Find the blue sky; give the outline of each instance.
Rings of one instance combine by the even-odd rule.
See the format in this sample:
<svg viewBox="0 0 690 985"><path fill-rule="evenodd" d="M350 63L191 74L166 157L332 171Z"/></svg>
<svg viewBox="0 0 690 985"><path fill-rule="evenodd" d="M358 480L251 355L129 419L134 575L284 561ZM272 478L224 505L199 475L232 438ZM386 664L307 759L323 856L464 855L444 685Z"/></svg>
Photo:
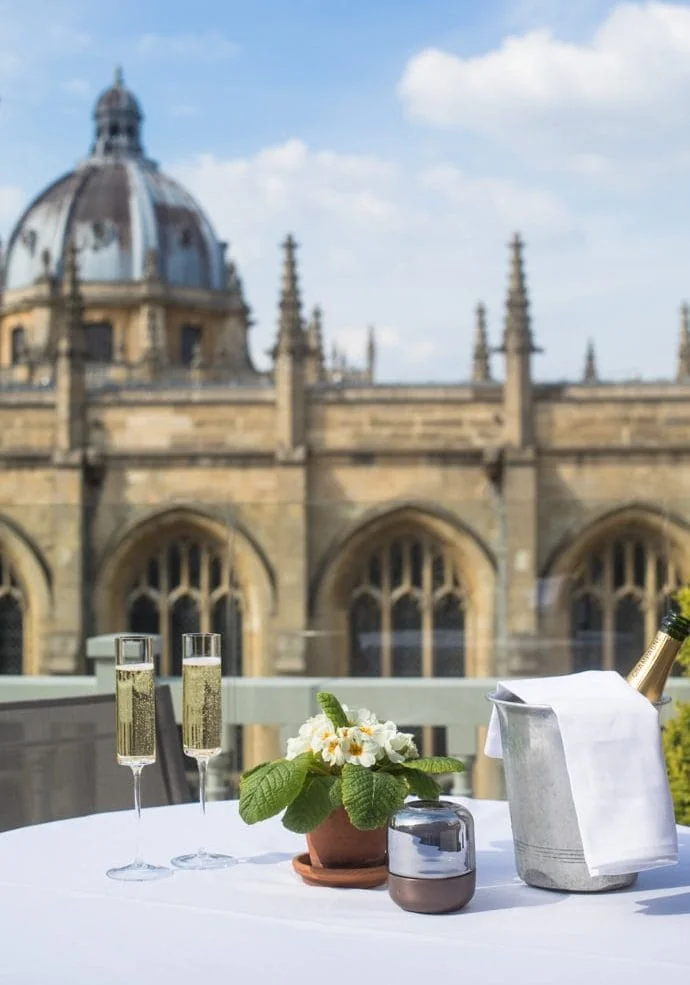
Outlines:
<svg viewBox="0 0 690 985"><path fill-rule="evenodd" d="M677 3L613 3L602 0L495 0L483 3L442 0L312 0L196 3L122 0L108 6L80 0L0 2L0 229L6 236L21 207L54 177L71 167L90 147L92 104L119 62L145 110L145 149L164 169L184 181L205 207L222 238L229 240L256 317L252 346L260 364L274 333L279 272L278 241L291 229L301 244L301 276L306 310L317 301L324 307L326 335L359 361L369 323L375 324L380 338L380 375L389 379L463 379L469 372L475 303L486 302L492 342L500 342L507 267L506 242L517 227L525 237L535 336L546 351L535 366L539 378L579 378L588 336L595 339L602 377L670 377L676 369L678 306L690 293L690 5Z"/></svg>

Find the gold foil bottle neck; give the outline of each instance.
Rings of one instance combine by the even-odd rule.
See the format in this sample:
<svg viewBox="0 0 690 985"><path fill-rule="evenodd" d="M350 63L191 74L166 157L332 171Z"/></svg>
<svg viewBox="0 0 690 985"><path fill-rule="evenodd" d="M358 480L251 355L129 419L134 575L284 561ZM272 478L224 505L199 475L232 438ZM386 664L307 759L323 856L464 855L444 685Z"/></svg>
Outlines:
<svg viewBox="0 0 690 985"><path fill-rule="evenodd" d="M678 653L683 644L675 638L660 630L651 644L630 673L626 679L629 684L654 703L661 700L666 682L669 676Z"/></svg>

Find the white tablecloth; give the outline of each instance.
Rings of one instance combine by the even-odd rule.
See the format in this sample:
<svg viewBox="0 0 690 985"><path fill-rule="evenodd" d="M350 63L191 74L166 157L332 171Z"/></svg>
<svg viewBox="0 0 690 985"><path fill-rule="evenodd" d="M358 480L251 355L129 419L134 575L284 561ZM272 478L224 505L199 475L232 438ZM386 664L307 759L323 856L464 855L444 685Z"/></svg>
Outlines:
<svg viewBox="0 0 690 985"><path fill-rule="evenodd" d="M242 862L231 869L202 873L184 871L158 883L122 884L106 879L105 868L130 861L133 844L133 817L127 812L94 816L0 834L0 983L11 985L128 985L132 983L248 985L265 982L286 985L313 983L428 982L437 974L452 983L548 985L690 983L690 829L680 829L681 861L677 866L643 873L634 887L623 892L590 896L558 894L529 888L516 879L506 803L465 801L475 815L478 847L478 888L470 907L454 915L429 916L406 913L393 904L384 887L377 890L339 890L305 886L291 869L290 856L303 849L303 838L288 833L276 819L250 828L240 822L235 802L210 804L206 848L234 853ZM195 849L200 835L197 805L145 811L142 840L147 860L165 863L174 854Z"/></svg>

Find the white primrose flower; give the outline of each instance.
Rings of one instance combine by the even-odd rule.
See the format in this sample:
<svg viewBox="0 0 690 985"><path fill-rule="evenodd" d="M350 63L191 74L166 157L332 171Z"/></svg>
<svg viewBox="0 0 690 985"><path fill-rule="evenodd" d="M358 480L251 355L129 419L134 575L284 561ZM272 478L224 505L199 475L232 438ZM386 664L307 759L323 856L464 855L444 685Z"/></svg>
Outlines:
<svg viewBox="0 0 690 985"><path fill-rule="evenodd" d="M384 727L385 731L382 744L385 754L392 763L398 764L410 759L418 758L418 752L414 740L414 736L410 733L405 733L399 732L393 722L387 722Z"/></svg>
<svg viewBox="0 0 690 985"><path fill-rule="evenodd" d="M378 721L377 716L367 709L361 708L353 711L348 714L349 721L353 725L363 725L376 724Z"/></svg>
<svg viewBox="0 0 690 985"><path fill-rule="evenodd" d="M287 742L286 759L291 760L309 751L311 747L310 739L300 736L288 738Z"/></svg>
<svg viewBox="0 0 690 985"><path fill-rule="evenodd" d="M335 730L333 724L327 716L322 714L310 720L312 724L311 734L310 747L314 752L318 753L323 747L327 743L335 736Z"/></svg>
<svg viewBox="0 0 690 985"><path fill-rule="evenodd" d="M361 728L357 727L338 730L343 733L343 737L346 762L361 765L365 767L371 767L384 756L384 751L381 745L369 734Z"/></svg>
<svg viewBox="0 0 690 985"><path fill-rule="evenodd" d="M321 757L326 764L339 767L347 763L357 764L369 768L384 759L397 764L418 756L413 736L408 733L399 732L393 721L380 722L372 712L363 708L352 710L342 706L348 718L348 726L335 729L332 721L324 713L311 717L300 727L298 736L288 739L286 758L291 759L310 751Z"/></svg>
<svg viewBox="0 0 690 985"><path fill-rule="evenodd" d="M323 759L327 764L335 766L342 766L346 761L346 740L341 734L331 734L324 742L319 751Z"/></svg>
<svg viewBox="0 0 690 985"><path fill-rule="evenodd" d="M362 708L351 712L348 716L350 724L359 728L367 734L371 734L372 730L379 725L378 719L372 712L367 709Z"/></svg>
<svg viewBox="0 0 690 985"><path fill-rule="evenodd" d="M320 756L327 764L337 766L344 765L345 757L343 743L342 730L335 730L332 722L324 715L320 715L312 719L310 746L311 751Z"/></svg>
<svg viewBox="0 0 690 985"><path fill-rule="evenodd" d="M381 723L373 713L366 709L358 709L351 717L352 724L379 746L381 751L377 759L383 758L383 747L390 731L396 732L396 728L395 724L391 722Z"/></svg>
<svg viewBox="0 0 690 985"><path fill-rule="evenodd" d="M320 750L321 745L326 738L334 733L333 726L325 714L320 714L307 720L300 728L297 737L288 739L286 758L293 759L302 754L311 750L316 752Z"/></svg>

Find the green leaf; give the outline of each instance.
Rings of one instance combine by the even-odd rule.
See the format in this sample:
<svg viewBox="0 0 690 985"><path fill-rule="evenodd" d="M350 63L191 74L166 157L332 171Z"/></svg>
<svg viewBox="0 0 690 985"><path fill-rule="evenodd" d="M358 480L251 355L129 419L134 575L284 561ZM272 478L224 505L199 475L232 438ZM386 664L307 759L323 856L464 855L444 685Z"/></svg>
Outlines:
<svg viewBox="0 0 690 985"><path fill-rule="evenodd" d="M298 795L287 808L282 820L283 825L289 830L298 833L305 833L311 831L324 821L329 816L333 809L330 797L330 791L335 782L335 777L309 775Z"/></svg>
<svg viewBox="0 0 690 985"><path fill-rule="evenodd" d="M448 773L453 772L457 773L464 772L465 766L461 761L452 757L429 757L412 760L406 760L404 764L405 769L412 769L428 773Z"/></svg>
<svg viewBox="0 0 690 985"><path fill-rule="evenodd" d="M253 824L273 816L286 807L295 799L304 785L309 763L309 755L305 754L292 760L283 759L268 763L253 771L242 780L240 788L239 814L247 824Z"/></svg>
<svg viewBox="0 0 690 985"><path fill-rule="evenodd" d="M371 830L386 824L389 818L404 802L407 792L407 786L404 777L381 771L374 771L357 764L347 764L343 767L342 778L342 794L343 804L353 825L360 830Z"/></svg>
<svg viewBox="0 0 690 985"><path fill-rule="evenodd" d="M243 772L240 778L240 785L250 776L254 773L260 770L269 765L270 765L270 761L265 761Z"/></svg>
<svg viewBox="0 0 690 985"><path fill-rule="evenodd" d="M334 781L331 786L329 792L329 797L333 811L342 805L342 782L340 777L333 777Z"/></svg>
<svg viewBox="0 0 690 985"><path fill-rule="evenodd" d="M419 798L425 800L433 800L437 799L442 790L433 777L421 771L412 769L402 771L405 778L412 793Z"/></svg>
<svg viewBox="0 0 690 985"><path fill-rule="evenodd" d="M334 695L327 692L319 692L316 696L318 702L322 710L331 721L335 729L348 726L349 722L347 717L339 701Z"/></svg>

